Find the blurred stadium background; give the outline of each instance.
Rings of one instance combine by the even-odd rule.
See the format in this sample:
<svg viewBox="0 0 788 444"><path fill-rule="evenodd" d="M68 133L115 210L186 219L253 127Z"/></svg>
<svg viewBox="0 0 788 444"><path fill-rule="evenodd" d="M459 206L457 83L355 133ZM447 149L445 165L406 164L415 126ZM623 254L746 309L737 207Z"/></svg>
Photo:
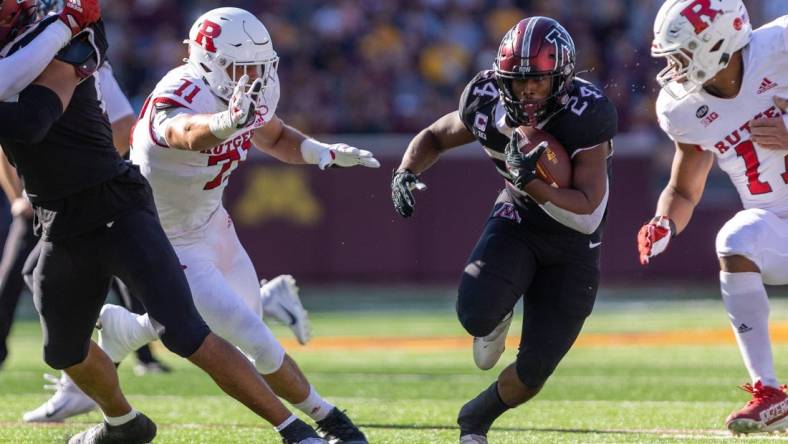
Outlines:
<svg viewBox="0 0 788 444"><path fill-rule="evenodd" d="M231 4L256 12L269 29L281 61L282 99L277 113L291 125L331 141L343 141L372 150L384 162L381 170L328 171L282 165L259 154L232 176L226 202L260 274L293 273L299 280L316 283L454 284L503 183L477 145L454 150L423 176L430 189L418 195L416 217L405 221L395 216L389 198L389 173L398 163L411 136L440 116L457 108L459 96L467 81L479 70L490 68L504 31L526 15L543 15L557 18L574 36L582 75L602 88L618 107L621 133L615 141L614 178L603 256L604 285L672 280L714 284L717 268L712 241L717 230L741 205L726 176L716 172L689 229L647 271L637 263L634 238L641 223L651 217L657 196L666 181L673 147L655 124L654 107L657 91L654 76L662 64L649 56L652 22L662 0L607 0L602 2L558 0L413 0L399 1L343 0L330 2L310 0L236 1ZM194 19L203 11L228 2L202 1L127 0L107 3L104 10L111 42L110 56L121 84L138 109L157 81L186 55L182 41ZM755 27L788 12L787 0L746 0Z"/></svg>
<svg viewBox="0 0 788 444"><path fill-rule="evenodd" d="M261 278L289 272L299 280L305 305L313 314L317 344L302 349L286 343L322 391L356 413L375 442L453 442L455 409L492 379L471 366L470 342L453 316L454 286L502 183L480 148L472 144L449 153L422 177L430 189L417 195L416 217L404 221L393 213L388 182L411 136L441 115L456 109L461 90L474 73L491 66L500 39L510 26L528 14L556 17L575 38L582 75L600 86L618 107L621 133L614 142L613 187L603 249L603 278L600 301L576 349L570 353L543 394L531 406L506 415L495 442L713 442L721 438L722 418L745 399L734 388L746 378L718 294L714 239L717 229L741 207L737 195L725 176L716 169L690 227L646 270L637 261L635 236L640 224L651 216L659 192L667 179L673 147L657 126L653 109L658 90L653 77L662 65L649 57L652 21L662 0L400 0L284 0L223 2L203 0L116 0L103 3L115 74L137 110L160 77L186 57L183 41L194 18L217 6L239 6L257 13L270 31L279 56L282 97L277 113L287 122L326 141L342 141L373 151L383 163L381 170L331 170L283 165L257 152L232 176L225 201ZM126 365L121 367L123 383L141 408L164 423L163 442L240 442L274 437L254 430L256 420L225 399L200 374L172 357L177 373L137 382ZM63 436L64 428L31 429L18 423L21 413L47 398L40 388L40 334L33 321L19 323L12 336L10 359L0 379L0 442L50 442ZM788 305L780 302L772 308L779 375L788 369L780 357L788 348ZM788 12L788 0L745 0L756 27ZM19 316L34 320L31 298L24 298ZM85 422L68 423L64 431L78 430ZM339 339L368 338L365 346ZM786 296L784 289L772 289L771 298ZM514 342L502 362L514 358ZM450 340L425 345L417 339Z"/></svg>

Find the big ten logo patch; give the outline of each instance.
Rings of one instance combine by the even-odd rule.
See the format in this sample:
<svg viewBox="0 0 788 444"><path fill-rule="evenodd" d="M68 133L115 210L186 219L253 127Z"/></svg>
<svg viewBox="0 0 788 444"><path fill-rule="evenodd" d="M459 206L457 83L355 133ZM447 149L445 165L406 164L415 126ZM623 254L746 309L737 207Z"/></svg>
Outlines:
<svg viewBox="0 0 788 444"><path fill-rule="evenodd" d="M498 217L508 219L516 222L521 224L521 218L516 208L512 203L508 202L504 202L494 210L493 217Z"/></svg>
<svg viewBox="0 0 788 444"><path fill-rule="evenodd" d="M299 168L266 166L257 166L245 177L244 191L233 207L233 214L237 222L242 225L259 225L271 220L285 220L301 226L314 226L322 220L323 210L317 199L312 193L309 186L308 174Z"/></svg>
<svg viewBox="0 0 788 444"><path fill-rule="evenodd" d="M264 126L270 119L268 106L261 104L256 110L255 116L255 120L251 128L254 129Z"/></svg>

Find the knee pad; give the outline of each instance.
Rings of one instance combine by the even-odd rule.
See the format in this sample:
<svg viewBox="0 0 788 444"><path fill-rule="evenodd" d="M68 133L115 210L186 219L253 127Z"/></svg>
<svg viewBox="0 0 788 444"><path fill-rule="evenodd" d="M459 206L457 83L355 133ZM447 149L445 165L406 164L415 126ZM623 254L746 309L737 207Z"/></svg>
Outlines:
<svg viewBox="0 0 788 444"><path fill-rule="evenodd" d="M512 308L508 306L497 306L495 295L513 291L511 284L502 278L492 276L488 273L482 273L476 276L471 276L466 273L462 278L459 289L456 307L459 321L468 333L475 337L483 337L491 333Z"/></svg>
<svg viewBox="0 0 788 444"><path fill-rule="evenodd" d="M173 328L165 329L163 334L160 335L160 339L167 349L182 357L187 358L196 352L203 343L205 339L211 331L206 324L199 319L201 322L179 328Z"/></svg>
<svg viewBox="0 0 788 444"><path fill-rule="evenodd" d="M259 373L266 375L276 372L283 363L285 352L281 345L268 327L254 311L245 306L219 320L214 316L208 318L211 325L216 333L240 349L253 363Z"/></svg>
<svg viewBox="0 0 788 444"><path fill-rule="evenodd" d="M473 313L458 313L458 317L461 324L469 334L475 337L483 337L489 335L501 321L500 319Z"/></svg>
<svg viewBox="0 0 788 444"><path fill-rule="evenodd" d="M255 346L253 350L246 354L253 363L258 372L263 375L268 375L274 373L280 369L283 363L285 355L285 351L278 341L274 341L266 344L260 344L259 346Z"/></svg>
<svg viewBox="0 0 788 444"><path fill-rule="evenodd" d="M516 368L517 374L521 382L528 387L533 388L537 388L542 386L553 372L560 361L560 357L556 357L542 351L532 348L521 348L516 359Z"/></svg>
<svg viewBox="0 0 788 444"><path fill-rule="evenodd" d="M715 246L718 257L741 255L761 266L758 251L764 247L763 240L770 229L768 220L769 216L777 217L766 211L758 209L747 209L739 212L731 219L725 223L718 233L715 242Z"/></svg>
<svg viewBox="0 0 788 444"><path fill-rule="evenodd" d="M69 342L49 342L44 345L44 360L48 365L54 369L61 370L78 364L82 362L87 358L89 346L89 340L81 343L71 341Z"/></svg>

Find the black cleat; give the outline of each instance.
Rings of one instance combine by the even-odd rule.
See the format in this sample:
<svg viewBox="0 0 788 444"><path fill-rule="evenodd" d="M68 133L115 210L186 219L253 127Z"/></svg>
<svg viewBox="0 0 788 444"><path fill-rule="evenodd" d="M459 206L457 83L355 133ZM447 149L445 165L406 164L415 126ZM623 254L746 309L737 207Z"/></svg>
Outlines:
<svg viewBox="0 0 788 444"><path fill-rule="evenodd" d="M478 436L485 437L492 425L492 422L485 418L481 418L475 410L478 409L478 403L477 398L465 404L461 409L458 416L457 422L460 428L461 436Z"/></svg>
<svg viewBox="0 0 788 444"><path fill-rule="evenodd" d="M142 413L138 413L136 417L130 421L119 426L111 426L105 422L94 426L85 431L79 433L70 438L67 444L144 444L152 442L156 435L157 429L155 423Z"/></svg>
<svg viewBox="0 0 788 444"><path fill-rule="evenodd" d="M321 438L309 437L299 441L292 441L285 439L283 439L283 444L327 444L328 442Z"/></svg>
<svg viewBox="0 0 788 444"><path fill-rule="evenodd" d="M330 444L369 444L365 436L344 413L335 407L329 413L323 420L317 421L318 430Z"/></svg>
<svg viewBox="0 0 788 444"><path fill-rule="evenodd" d="M280 432L283 444L328 444L326 440L320 438L312 427L308 425L300 419L296 419L283 429Z"/></svg>

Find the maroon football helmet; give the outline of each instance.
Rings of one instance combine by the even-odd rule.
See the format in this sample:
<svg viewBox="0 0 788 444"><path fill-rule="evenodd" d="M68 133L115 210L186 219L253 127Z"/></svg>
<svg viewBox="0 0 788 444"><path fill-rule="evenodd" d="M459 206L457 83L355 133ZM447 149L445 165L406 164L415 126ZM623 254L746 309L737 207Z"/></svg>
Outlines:
<svg viewBox="0 0 788 444"><path fill-rule="evenodd" d="M566 104L575 73L575 46L570 35L555 19L537 16L523 19L507 32L500 45L494 65L494 72L500 94L503 99L508 118L513 125L534 126L562 109ZM512 85L514 80L551 77L551 92L548 97L538 100L519 99Z"/></svg>
<svg viewBox="0 0 788 444"><path fill-rule="evenodd" d="M0 0L0 48L16 37L20 30L29 24L36 16L37 0Z"/></svg>

